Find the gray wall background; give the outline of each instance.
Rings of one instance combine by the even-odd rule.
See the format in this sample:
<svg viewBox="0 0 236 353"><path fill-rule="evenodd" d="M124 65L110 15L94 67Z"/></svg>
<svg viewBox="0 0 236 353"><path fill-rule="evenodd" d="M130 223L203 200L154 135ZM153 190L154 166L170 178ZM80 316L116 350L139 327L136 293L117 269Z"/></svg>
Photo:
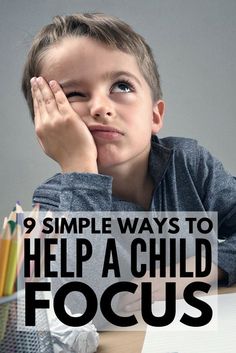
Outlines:
<svg viewBox="0 0 236 353"><path fill-rule="evenodd" d="M227 170L236 175L235 149L236 113L236 0L230 0L80 0L0 0L0 117L1 121L0 136L0 223L6 214L7 216L18 199L25 210L30 210L33 190L44 180L60 170L56 163L46 157L41 150L34 133L33 125L30 120L28 111L20 90L20 83L23 64L33 36L42 26L50 22L53 15L77 12L98 11L117 16L126 21L145 37L153 49L160 70L164 95L167 106L165 118L165 126L160 135L165 136L171 135L195 138L223 162Z"/></svg>

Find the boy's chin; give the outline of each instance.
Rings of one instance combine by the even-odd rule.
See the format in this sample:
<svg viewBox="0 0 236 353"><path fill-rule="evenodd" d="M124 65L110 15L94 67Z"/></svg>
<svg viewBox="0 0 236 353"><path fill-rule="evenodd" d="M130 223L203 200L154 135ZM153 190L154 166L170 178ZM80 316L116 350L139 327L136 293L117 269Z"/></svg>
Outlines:
<svg viewBox="0 0 236 353"><path fill-rule="evenodd" d="M98 168L99 175L100 174L112 175L117 169L118 168L123 164L121 160L118 160L114 158L112 159L100 160L99 157L97 162Z"/></svg>
<svg viewBox="0 0 236 353"><path fill-rule="evenodd" d="M104 162L106 161L101 161L99 162L98 160L98 170L99 174L102 174L111 175L113 170L114 170L115 166L114 162L112 163L107 162L109 161Z"/></svg>
<svg viewBox="0 0 236 353"><path fill-rule="evenodd" d="M99 173L103 173L105 171L110 170L113 168L114 168L121 163L122 163L121 158L118 151L115 154L113 150L112 153L109 151L99 151L98 149L98 154L97 161L98 169Z"/></svg>

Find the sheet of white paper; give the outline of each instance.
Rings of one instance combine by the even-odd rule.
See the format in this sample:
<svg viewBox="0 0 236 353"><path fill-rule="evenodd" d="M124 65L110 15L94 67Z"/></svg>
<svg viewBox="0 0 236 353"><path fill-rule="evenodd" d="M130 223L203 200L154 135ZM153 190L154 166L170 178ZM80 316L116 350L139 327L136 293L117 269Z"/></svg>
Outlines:
<svg viewBox="0 0 236 353"><path fill-rule="evenodd" d="M236 353L236 293L231 294L226 294L217 296L213 296L218 300L218 327L214 330L201 328L201 330L193 329L189 330L178 330L172 329L172 330L147 327L142 353Z"/></svg>

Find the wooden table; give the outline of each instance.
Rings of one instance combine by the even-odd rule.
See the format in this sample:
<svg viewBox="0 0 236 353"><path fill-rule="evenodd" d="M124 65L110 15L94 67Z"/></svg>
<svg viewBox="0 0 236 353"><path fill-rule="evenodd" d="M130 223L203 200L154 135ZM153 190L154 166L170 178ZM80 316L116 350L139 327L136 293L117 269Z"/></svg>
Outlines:
<svg viewBox="0 0 236 353"><path fill-rule="evenodd" d="M122 331L119 331L115 332L104 332L100 333L100 342L99 347L97 351L97 353L137 353L141 352L145 335L145 331L132 331L126 332Z"/></svg>
<svg viewBox="0 0 236 353"><path fill-rule="evenodd" d="M100 332L100 342L99 347L96 353L141 353L145 336L145 331L120 331L114 332ZM228 288L220 288L218 292L219 294L236 292L236 285Z"/></svg>

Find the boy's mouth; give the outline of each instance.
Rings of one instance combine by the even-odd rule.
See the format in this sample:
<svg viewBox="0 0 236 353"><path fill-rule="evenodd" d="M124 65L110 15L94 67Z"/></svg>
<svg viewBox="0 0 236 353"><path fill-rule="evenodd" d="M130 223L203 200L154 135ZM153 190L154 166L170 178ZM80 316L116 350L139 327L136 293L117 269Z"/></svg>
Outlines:
<svg viewBox="0 0 236 353"><path fill-rule="evenodd" d="M100 125L94 125L92 126L88 126L88 128L94 138L99 138L107 140L116 140L122 137L124 134L123 132L115 128L110 126Z"/></svg>

